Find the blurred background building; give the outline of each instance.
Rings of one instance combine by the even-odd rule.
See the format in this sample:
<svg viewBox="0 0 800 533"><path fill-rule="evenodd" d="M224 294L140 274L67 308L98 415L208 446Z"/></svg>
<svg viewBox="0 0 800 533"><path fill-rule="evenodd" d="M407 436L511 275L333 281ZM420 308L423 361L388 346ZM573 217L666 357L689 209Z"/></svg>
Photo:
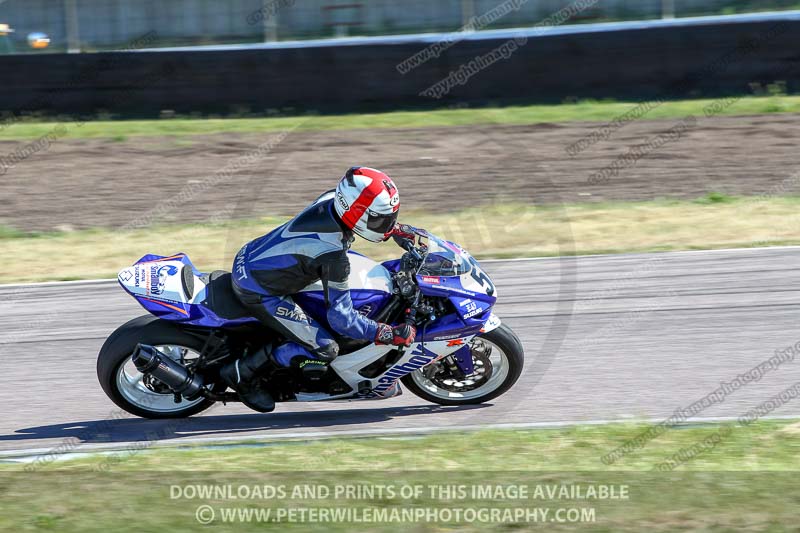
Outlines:
<svg viewBox="0 0 800 533"><path fill-rule="evenodd" d="M157 37L147 47L163 47L280 41L352 36L369 36L452 31L459 30L471 20L503 4L508 7L508 12L481 30L531 26L573 2L559 0L336 0L0 0L0 25L6 24L9 31L0 31L0 53L87 52L120 48L144 34L152 31ZM799 0L600 0L571 20L569 24L730 14L766 11L800 9ZM34 46L29 40L30 34L44 34L51 41Z"/></svg>

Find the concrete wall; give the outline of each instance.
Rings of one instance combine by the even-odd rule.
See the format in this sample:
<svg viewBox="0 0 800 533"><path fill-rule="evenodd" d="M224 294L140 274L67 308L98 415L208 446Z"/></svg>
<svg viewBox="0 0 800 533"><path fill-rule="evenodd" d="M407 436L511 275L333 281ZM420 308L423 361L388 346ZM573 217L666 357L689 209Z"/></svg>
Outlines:
<svg viewBox="0 0 800 533"><path fill-rule="evenodd" d="M644 99L748 93L750 84L786 81L790 92L800 89L800 48L795 37L800 29L800 19L784 21L769 20L721 24L654 24L652 28L610 31L560 32L532 37L507 58L490 65L437 99L419 94L476 58L510 42L508 37L468 39L401 76L396 65L423 49L427 44L411 40L394 44L289 47L230 51L148 52L0 56L0 71L5 73L0 89L0 111L42 110L49 113L92 114L103 109L119 116L158 116L163 109L183 113L226 113L247 108L256 113L291 108L295 111L343 112L473 103L560 102L568 98L595 98Z"/></svg>

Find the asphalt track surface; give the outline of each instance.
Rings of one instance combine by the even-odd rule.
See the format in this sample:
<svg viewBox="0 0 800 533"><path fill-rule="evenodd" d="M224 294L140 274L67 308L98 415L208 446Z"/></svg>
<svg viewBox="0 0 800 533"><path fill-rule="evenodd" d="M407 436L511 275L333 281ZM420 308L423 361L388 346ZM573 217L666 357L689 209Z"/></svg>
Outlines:
<svg viewBox="0 0 800 533"><path fill-rule="evenodd" d="M379 401L280 404L274 414L256 414L237 404L217 405L205 413L184 421L151 421L124 415L103 393L95 377L96 354L107 335L127 320L144 312L115 282L50 284L0 287L0 453L51 449L75 439L87 448L158 439L164 443L260 436L321 435L487 425L665 418L696 401L785 348L800 342L800 248L783 248L602 256L488 262L484 265L500 290L496 313L519 334L526 349L526 369L514 389L489 404L470 408L445 408L430 404L408 393L399 398ZM738 416L800 380L800 356L797 361L787 361L697 414L698 418ZM779 416L800 415L800 399L791 401L770 414Z"/></svg>

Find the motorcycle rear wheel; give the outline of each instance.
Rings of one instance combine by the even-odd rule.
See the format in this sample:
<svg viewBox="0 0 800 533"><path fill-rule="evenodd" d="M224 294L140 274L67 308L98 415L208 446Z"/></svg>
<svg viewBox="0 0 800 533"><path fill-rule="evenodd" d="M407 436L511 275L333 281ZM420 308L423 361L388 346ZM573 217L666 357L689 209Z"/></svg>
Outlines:
<svg viewBox="0 0 800 533"><path fill-rule="evenodd" d="M134 319L119 327L106 341L98 354L97 373L100 384L107 396L118 406L127 412L137 416L154 419L175 418L184 418L201 412L209 408L215 402L205 398L200 398L190 401L184 398L178 403L174 403L174 394L165 386L154 380L147 380L135 367L130 360L137 343L152 345L176 360L185 357L199 354L203 347L203 340L189 334L173 324L150 315L145 315Z"/></svg>

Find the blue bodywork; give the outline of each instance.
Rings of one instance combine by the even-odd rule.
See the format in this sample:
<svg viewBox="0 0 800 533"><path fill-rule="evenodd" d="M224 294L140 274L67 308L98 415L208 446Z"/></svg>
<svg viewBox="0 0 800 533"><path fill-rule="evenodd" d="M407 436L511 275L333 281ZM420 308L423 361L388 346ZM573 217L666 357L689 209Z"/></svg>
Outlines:
<svg viewBox="0 0 800 533"><path fill-rule="evenodd" d="M149 254L141 258L130 268L119 273L118 280L125 290L130 294L149 312L159 318L203 327L216 328L231 327L260 322L254 317L243 317L232 319L221 318L203 303L207 296L205 287L194 298L189 298L184 293L171 290L152 290L152 285L147 286L143 279L140 286L140 273L146 274L161 272L167 281L176 276L180 276L183 267L190 268L193 275L199 278L203 273L196 269L186 254L181 253L171 256L164 256ZM166 262L171 263L165 267Z"/></svg>
<svg viewBox="0 0 800 533"><path fill-rule="evenodd" d="M423 295L447 298L452 305L454 312L439 317L423 329L422 338L417 340L430 341L464 337L480 333L491 314L497 299L494 285L480 267L477 261L458 245L452 242L443 240L422 230L415 230L429 238L436 249L426 256L423 268L438 270L427 275L423 272L416 274L417 283ZM453 270L452 275L447 275L447 270Z"/></svg>
<svg viewBox="0 0 800 533"><path fill-rule="evenodd" d="M151 254L145 255L130 268L122 271L118 278L119 283L130 294L150 313L160 318L192 325L211 328L228 328L250 323L255 324L259 323L258 319L250 316L232 319L226 319L218 316L207 306L203 304L207 297L205 287L195 296L190 299L175 291L164 291L157 294L153 290L149 295L137 294L136 287L131 287L129 282L139 281L136 272L143 269L149 275L151 267L155 273L162 272L162 276L171 277L180 275L180 269L172 266L161 266L165 262L180 263L191 269L193 274L199 278L204 275L192 263L186 254L181 253L170 256L163 256ZM351 289L350 293L354 309L370 318L376 316L385 305L390 297L388 293L375 290ZM323 291L305 291L293 296L301 307L325 327L329 328ZM134 270L130 279L123 279L124 272Z"/></svg>
<svg viewBox="0 0 800 533"><path fill-rule="evenodd" d="M431 341L470 336L480 333L491 313L493 302L482 301L477 298L467 299L459 296L448 298L457 310L462 302L471 302L476 304L477 314L463 313L454 313L448 314L443 317L437 317L434 321L423 328L421 339L418 333L417 341ZM422 292L426 293L425 287Z"/></svg>
<svg viewBox="0 0 800 533"><path fill-rule="evenodd" d="M455 243L442 240L421 230L416 230L432 241L431 249L425 258L425 263L415 279L423 295L446 298L450 304L450 310L442 316L434 316L430 322L418 332L416 342L425 342L462 339L480 333L489 319L497 299L495 289L490 279L481 269L477 261ZM179 279L185 266L199 279L204 275L197 270L185 254L170 256L146 255L131 267L120 272L120 284L149 312L160 318L208 328L226 328L259 322L256 318L249 316L228 319L220 317L204 303L207 298L205 286L193 295L185 295L178 292L179 283L171 278ZM391 293L379 290L353 288L350 293L354 309L368 318L375 318L390 300ZM310 290L294 294L294 299L305 311L326 328L330 329L323 290ZM399 259L381 263L388 272L398 272L400 263ZM456 360L466 373L470 373L471 358L457 356Z"/></svg>

